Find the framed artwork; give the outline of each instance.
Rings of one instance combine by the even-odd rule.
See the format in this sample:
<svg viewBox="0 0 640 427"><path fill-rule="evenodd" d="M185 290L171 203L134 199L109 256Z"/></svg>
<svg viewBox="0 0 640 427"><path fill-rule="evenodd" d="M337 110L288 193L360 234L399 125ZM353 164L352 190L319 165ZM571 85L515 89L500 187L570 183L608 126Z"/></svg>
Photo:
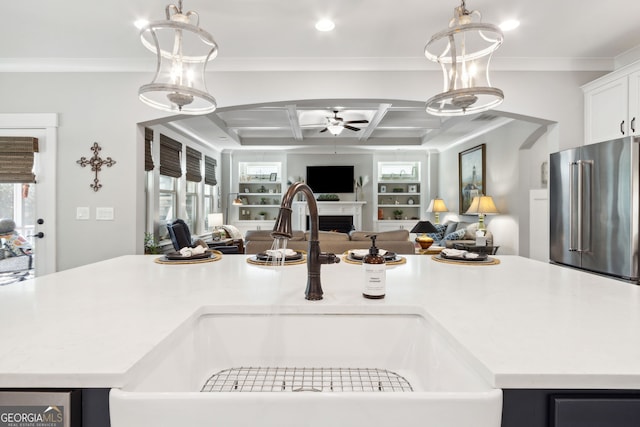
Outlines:
<svg viewBox="0 0 640 427"><path fill-rule="evenodd" d="M486 189L485 185L486 179L485 161L486 149L486 144L482 144L459 153L459 213L464 214L468 209L474 197L486 194Z"/></svg>
<svg viewBox="0 0 640 427"><path fill-rule="evenodd" d="M417 193L417 185L409 185L408 188L408 192L411 193Z"/></svg>
<svg viewBox="0 0 640 427"><path fill-rule="evenodd" d="M277 179L277 173L270 173L269 181L275 182Z"/></svg>
<svg viewBox="0 0 640 427"><path fill-rule="evenodd" d="M380 193L386 193L387 189L386 185L381 185L380 188Z"/></svg>

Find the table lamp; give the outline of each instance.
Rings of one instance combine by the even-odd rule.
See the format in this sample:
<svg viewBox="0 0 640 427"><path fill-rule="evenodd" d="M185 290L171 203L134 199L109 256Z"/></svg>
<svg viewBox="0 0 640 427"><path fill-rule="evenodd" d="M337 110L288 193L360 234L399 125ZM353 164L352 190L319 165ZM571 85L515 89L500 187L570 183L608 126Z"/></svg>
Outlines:
<svg viewBox="0 0 640 427"><path fill-rule="evenodd" d="M212 235L215 241L220 239L220 235L218 231L219 227L223 225L223 213L209 213L208 216L208 225L212 230Z"/></svg>
<svg viewBox="0 0 640 427"><path fill-rule="evenodd" d="M422 233L416 237L415 241L420 245L422 249L428 249L434 242L433 238L429 237L424 233L435 233L438 231L431 222L427 221L420 221L411 229L410 233Z"/></svg>
<svg viewBox="0 0 640 427"><path fill-rule="evenodd" d="M448 212L448 210L443 200L444 199L439 198L435 197L437 198L431 200L429 205L427 209L427 212L434 212L435 214L435 224L439 224L439 219L440 212Z"/></svg>
<svg viewBox="0 0 640 427"><path fill-rule="evenodd" d="M499 212L497 209L491 196L484 196L483 195L474 197L470 206L464 214L473 215L477 214L479 223L478 230L486 230L484 222L484 215L489 214L498 214Z"/></svg>

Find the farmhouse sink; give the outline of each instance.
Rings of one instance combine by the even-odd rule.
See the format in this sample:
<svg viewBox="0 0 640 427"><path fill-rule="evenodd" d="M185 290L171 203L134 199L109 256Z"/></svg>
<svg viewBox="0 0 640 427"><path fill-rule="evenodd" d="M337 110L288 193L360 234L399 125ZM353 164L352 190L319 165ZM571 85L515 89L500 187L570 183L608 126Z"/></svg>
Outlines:
<svg viewBox="0 0 640 427"><path fill-rule="evenodd" d="M180 328L141 362L131 377L136 378L120 389L112 389L110 397L111 427L148 425L163 426L332 426L377 426L500 427L502 399L501 390L493 389L475 372L442 332L426 318L415 314L213 314L199 315Z"/></svg>

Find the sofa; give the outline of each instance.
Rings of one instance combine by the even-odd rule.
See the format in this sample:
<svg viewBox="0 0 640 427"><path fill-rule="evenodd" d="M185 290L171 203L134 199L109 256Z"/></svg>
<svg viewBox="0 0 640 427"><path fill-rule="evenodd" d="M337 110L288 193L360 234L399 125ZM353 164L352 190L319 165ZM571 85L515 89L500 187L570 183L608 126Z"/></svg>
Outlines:
<svg viewBox="0 0 640 427"><path fill-rule="evenodd" d="M369 236L373 234L377 235L376 246L381 249L399 254L415 254L415 243L409 239L409 232L405 230L393 230L384 232L362 231L354 231L347 233L324 231L319 232L320 251L341 254L351 249L368 249L371 245L371 240ZM254 254L263 252L272 248L273 240L271 236L271 230L248 230L245 235L245 254ZM287 243L287 248L295 250L307 250L310 232L294 231L293 236Z"/></svg>
<svg viewBox="0 0 640 427"><path fill-rule="evenodd" d="M449 248L453 248L455 244L463 244L474 245L476 241L476 233L480 223L457 222L453 221L448 221L443 224L433 224L439 232L426 234L434 239L434 245ZM493 246L493 235L489 230L485 230L485 236L487 240L487 246Z"/></svg>

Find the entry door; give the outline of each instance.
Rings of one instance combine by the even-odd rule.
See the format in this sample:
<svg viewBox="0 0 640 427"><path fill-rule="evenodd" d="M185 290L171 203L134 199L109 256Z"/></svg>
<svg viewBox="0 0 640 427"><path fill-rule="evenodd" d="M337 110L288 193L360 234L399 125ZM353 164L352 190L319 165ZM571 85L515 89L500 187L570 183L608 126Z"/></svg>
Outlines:
<svg viewBox="0 0 640 427"><path fill-rule="evenodd" d="M31 184L35 193L35 216L36 222L30 229L33 235L40 235L43 237L31 237L34 246L35 276L56 272L56 230L55 226L56 222L56 189L55 185L56 179L57 124L57 114L51 114L0 114L0 136L25 136L38 138L39 146L39 151L36 155L35 166L36 184Z"/></svg>

